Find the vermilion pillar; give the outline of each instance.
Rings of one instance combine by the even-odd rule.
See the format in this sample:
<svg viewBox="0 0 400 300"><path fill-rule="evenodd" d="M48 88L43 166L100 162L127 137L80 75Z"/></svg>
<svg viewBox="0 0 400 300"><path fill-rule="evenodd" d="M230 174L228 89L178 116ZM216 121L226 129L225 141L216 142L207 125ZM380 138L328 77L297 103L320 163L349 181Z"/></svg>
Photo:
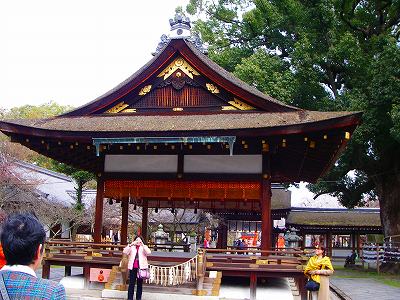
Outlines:
<svg viewBox="0 0 400 300"><path fill-rule="evenodd" d="M270 160L269 153L263 153L262 158L262 170L261 189L260 196L261 218L261 250L270 250L271 248L272 222L271 215L271 198L272 194L270 177L271 179Z"/></svg>
<svg viewBox="0 0 400 300"><path fill-rule="evenodd" d="M260 201L261 211L261 250L271 250L271 231L272 227L271 214L271 184L270 180L266 179L261 179L261 197Z"/></svg>
<svg viewBox="0 0 400 300"><path fill-rule="evenodd" d="M122 208L122 213L121 232L121 239L120 243L123 244L127 244L127 239L128 233L127 235L128 225L128 217L129 203L128 199L124 199L121 204Z"/></svg>
<svg viewBox="0 0 400 300"><path fill-rule="evenodd" d="M97 178L97 183L96 204L95 211L94 234L94 242L97 243L101 243L102 224L103 222L103 209L104 189L104 180L101 178Z"/></svg>
<svg viewBox="0 0 400 300"><path fill-rule="evenodd" d="M218 235L217 244L217 248L222 249L228 248L227 247L227 241L228 229L227 225L220 221L218 227Z"/></svg>

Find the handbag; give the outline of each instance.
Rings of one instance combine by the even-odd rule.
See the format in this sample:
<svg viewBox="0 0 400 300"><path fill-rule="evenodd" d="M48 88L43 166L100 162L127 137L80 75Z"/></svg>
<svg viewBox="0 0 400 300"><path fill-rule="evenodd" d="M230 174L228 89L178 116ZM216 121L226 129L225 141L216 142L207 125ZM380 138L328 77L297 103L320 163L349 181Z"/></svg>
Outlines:
<svg viewBox="0 0 400 300"><path fill-rule="evenodd" d="M318 291L320 287L320 283L317 282L311 279L309 279L305 286L306 290L311 291Z"/></svg>
<svg viewBox="0 0 400 300"><path fill-rule="evenodd" d="M137 276L138 279L143 279L143 280L151 278L150 277L150 273L148 268L144 269L138 269Z"/></svg>

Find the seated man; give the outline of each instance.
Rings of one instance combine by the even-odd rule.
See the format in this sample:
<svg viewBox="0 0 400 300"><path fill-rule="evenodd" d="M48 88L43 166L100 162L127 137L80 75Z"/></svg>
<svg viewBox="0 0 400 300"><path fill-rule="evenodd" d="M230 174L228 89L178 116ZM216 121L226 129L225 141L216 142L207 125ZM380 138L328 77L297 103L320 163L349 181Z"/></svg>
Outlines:
<svg viewBox="0 0 400 300"><path fill-rule="evenodd" d="M35 270L40 267L42 262L45 239L45 232L42 226L35 216L26 213L22 214L15 214L8 217L2 225L1 242L7 263L0 271L0 281L4 279L4 284L10 300L19 299L37 299L62 300L66 299L65 290L61 284L46 279L36 278Z"/></svg>
<svg viewBox="0 0 400 300"><path fill-rule="evenodd" d="M355 265L355 260L357 256L356 252L353 251L351 255L347 256L344 267L346 267L350 265Z"/></svg>

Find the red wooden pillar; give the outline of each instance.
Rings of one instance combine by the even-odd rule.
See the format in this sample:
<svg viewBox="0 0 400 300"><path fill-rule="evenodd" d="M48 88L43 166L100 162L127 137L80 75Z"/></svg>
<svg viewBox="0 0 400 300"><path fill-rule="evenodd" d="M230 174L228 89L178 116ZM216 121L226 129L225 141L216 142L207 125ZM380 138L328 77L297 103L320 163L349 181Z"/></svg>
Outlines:
<svg viewBox="0 0 400 300"><path fill-rule="evenodd" d="M354 251L355 253L356 249L356 239L357 233L354 231L352 231L350 236L351 238L351 245L352 251Z"/></svg>
<svg viewBox="0 0 400 300"><path fill-rule="evenodd" d="M128 199L124 199L121 204L122 208L122 213L121 232L121 239L120 244L124 244L123 245L127 244L128 228L128 217L129 203Z"/></svg>
<svg viewBox="0 0 400 300"><path fill-rule="evenodd" d="M257 282L257 277L256 273L252 272L250 275L250 300L256 300L256 296Z"/></svg>
<svg viewBox="0 0 400 300"><path fill-rule="evenodd" d="M271 231L272 227L271 216L271 184L270 180L264 178L261 182L261 197L260 201L261 207L261 250L271 250Z"/></svg>
<svg viewBox="0 0 400 300"><path fill-rule="evenodd" d="M218 227L218 233L217 248L222 249L226 249L227 247L227 239L228 227L223 222L219 222Z"/></svg>
<svg viewBox="0 0 400 300"><path fill-rule="evenodd" d="M143 238L145 243L147 244L148 240L148 230L147 232L148 224L148 204L147 200L143 199L142 212L142 223L141 234Z"/></svg>
<svg viewBox="0 0 400 300"><path fill-rule="evenodd" d="M272 194L271 187L271 180L270 161L268 153L263 153L262 158L262 169L261 190L260 197L261 219L261 250L270 250L271 248L272 222L271 215L271 198Z"/></svg>
<svg viewBox="0 0 400 300"><path fill-rule="evenodd" d="M98 178L97 181L96 205L95 210L94 234L94 242L96 243L100 243L101 241L102 226L103 220L103 209L104 189L104 180L101 178Z"/></svg>
<svg viewBox="0 0 400 300"><path fill-rule="evenodd" d="M327 255L331 257L333 256L332 239L332 233L330 229L326 235L326 243Z"/></svg>

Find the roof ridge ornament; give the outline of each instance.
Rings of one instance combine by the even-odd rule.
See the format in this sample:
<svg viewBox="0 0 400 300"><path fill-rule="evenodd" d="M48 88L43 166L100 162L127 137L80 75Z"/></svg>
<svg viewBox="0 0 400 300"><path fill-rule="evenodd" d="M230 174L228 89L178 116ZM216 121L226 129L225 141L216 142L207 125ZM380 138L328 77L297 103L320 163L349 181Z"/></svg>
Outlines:
<svg viewBox="0 0 400 300"><path fill-rule="evenodd" d="M193 44L196 48L204 54L207 55L208 51L206 46L204 46L202 41L197 32L192 34L191 29L191 22L189 18L181 15L182 14L176 14L174 18L169 20L170 25L171 27L169 35L163 34L160 39L160 41L154 53L152 53L154 56L161 52L168 43L173 39L184 39L188 41Z"/></svg>

